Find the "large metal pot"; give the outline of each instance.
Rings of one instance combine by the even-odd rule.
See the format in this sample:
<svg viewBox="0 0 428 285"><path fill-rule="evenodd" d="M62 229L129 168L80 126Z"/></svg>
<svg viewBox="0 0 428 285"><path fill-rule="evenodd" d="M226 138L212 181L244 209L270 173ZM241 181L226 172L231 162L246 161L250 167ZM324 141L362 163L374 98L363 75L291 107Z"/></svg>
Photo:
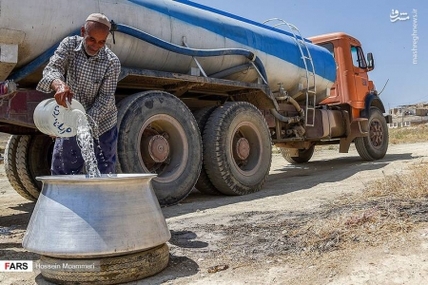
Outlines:
<svg viewBox="0 0 428 285"><path fill-rule="evenodd" d="M87 179L84 175L45 176L36 178L43 182L43 189L35 207L23 240L23 247L28 250L42 255L61 258L88 258L120 255L145 250L162 244L170 240L170 234L157 199L151 186L150 180L156 176L152 174L119 174Z"/></svg>

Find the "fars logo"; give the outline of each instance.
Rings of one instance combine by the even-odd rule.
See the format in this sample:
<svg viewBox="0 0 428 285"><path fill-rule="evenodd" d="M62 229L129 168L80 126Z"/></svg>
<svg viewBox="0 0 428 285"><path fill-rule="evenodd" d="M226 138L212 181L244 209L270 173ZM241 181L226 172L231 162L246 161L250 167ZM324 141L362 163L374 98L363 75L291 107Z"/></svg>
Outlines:
<svg viewBox="0 0 428 285"><path fill-rule="evenodd" d="M33 270L33 261L31 260L10 260L8 261L0 261L0 272L32 272Z"/></svg>

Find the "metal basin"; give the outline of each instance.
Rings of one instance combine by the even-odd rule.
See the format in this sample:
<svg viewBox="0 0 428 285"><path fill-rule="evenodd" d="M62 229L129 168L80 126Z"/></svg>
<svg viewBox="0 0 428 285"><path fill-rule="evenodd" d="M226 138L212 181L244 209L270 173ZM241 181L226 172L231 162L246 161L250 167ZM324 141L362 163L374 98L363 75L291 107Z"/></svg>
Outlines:
<svg viewBox="0 0 428 285"><path fill-rule="evenodd" d="M83 175L65 175L36 177L43 182L43 188L40 196L37 201L23 240L23 247L29 251L48 256L66 258L77 258L100 257L119 255L145 250L167 242L171 236L150 182L157 175L151 174L119 174L115 175L106 175L99 178L87 178Z"/></svg>

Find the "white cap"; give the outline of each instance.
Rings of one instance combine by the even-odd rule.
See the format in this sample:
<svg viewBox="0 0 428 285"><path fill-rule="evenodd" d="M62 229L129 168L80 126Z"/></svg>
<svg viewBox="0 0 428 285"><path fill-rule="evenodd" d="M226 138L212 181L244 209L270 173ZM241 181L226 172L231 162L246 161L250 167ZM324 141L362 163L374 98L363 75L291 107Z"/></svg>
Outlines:
<svg viewBox="0 0 428 285"><path fill-rule="evenodd" d="M104 14L98 13L92 13L87 17L86 21L91 21L100 23L108 27L110 31L111 27L111 24L109 20Z"/></svg>

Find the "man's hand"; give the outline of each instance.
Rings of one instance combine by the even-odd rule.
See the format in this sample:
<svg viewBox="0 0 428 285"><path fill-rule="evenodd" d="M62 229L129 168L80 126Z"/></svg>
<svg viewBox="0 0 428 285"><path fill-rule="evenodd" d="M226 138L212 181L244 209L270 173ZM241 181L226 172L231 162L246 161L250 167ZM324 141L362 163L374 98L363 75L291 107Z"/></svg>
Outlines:
<svg viewBox="0 0 428 285"><path fill-rule="evenodd" d="M71 105L71 99L72 101L73 94L69 86L65 83L59 79L55 79L52 83L51 86L55 93L54 97L55 97L57 104L58 104L66 108L68 107L66 101L68 101Z"/></svg>

